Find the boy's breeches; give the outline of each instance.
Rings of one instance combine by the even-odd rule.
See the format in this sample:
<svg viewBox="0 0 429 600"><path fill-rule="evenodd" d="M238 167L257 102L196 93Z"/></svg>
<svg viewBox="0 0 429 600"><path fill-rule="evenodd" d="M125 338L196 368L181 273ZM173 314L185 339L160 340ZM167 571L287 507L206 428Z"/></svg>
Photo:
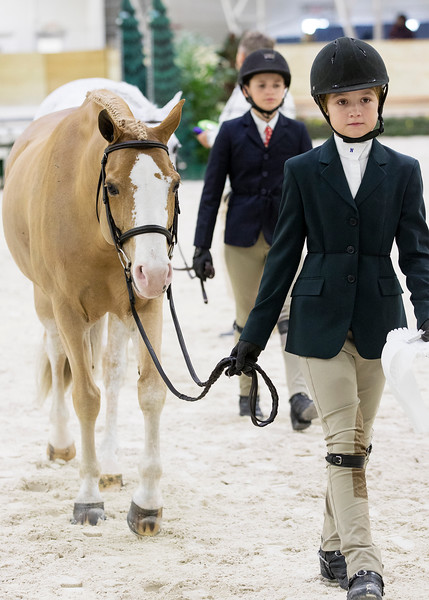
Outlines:
<svg viewBox="0 0 429 600"><path fill-rule="evenodd" d="M266 242L261 232L255 245L250 247L240 247L224 244L225 261L234 296L236 308L236 324L238 329L235 333L235 341L239 341L240 333L246 322L249 314L254 305L270 245ZM281 339L289 396L302 392L307 393L307 387L301 371L298 357L284 351L286 334L282 334ZM246 376L240 376L240 395L248 395L251 387L251 378ZM290 295L288 294L278 322L289 320Z"/></svg>
<svg viewBox="0 0 429 600"><path fill-rule="evenodd" d="M363 359L356 350L351 331L339 355L331 359L324 359L300 357L301 367L321 420L328 453L335 464L327 464L328 480L324 522L322 534L322 549L326 551L340 550L345 555L349 578L361 569L372 570L382 575L381 554L372 541L369 518L368 501L365 472L371 441L373 424L379 405L385 382L380 359L372 360ZM361 466L341 466L354 460L361 461Z"/></svg>

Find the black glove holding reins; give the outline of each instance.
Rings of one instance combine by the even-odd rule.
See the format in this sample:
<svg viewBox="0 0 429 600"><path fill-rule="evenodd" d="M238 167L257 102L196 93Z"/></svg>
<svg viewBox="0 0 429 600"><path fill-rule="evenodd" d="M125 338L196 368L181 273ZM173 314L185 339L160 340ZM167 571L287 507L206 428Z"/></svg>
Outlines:
<svg viewBox="0 0 429 600"><path fill-rule="evenodd" d="M228 368L225 373L228 376L239 375L244 374L250 376L252 371L251 366L248 364L256 363L259 355L263 351L260 347L250 342L240 340L232 350L230 354L231 357L235 358L235 363Z"/></svg>
<svg viewBox="0 0 429 600"><path fill-rule="evenodd" d="M193 258L193 268L197 277L203 282L214 277L215 273L212 257L209 249L205 248L200 248L196 247Z"/></svg>

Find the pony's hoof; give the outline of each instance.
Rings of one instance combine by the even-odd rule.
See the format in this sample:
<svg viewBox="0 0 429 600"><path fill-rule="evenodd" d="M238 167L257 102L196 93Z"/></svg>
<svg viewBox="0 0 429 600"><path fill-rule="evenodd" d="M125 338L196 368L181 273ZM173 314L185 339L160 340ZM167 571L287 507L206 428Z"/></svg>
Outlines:
<svg viewBox="0 0 429 600"><path fill-rule="evenodd" d="M123 480L121 474L105 474L101 476L99 482L99 489L121 489L123 486Z"/></svg>
<svg viewBox="0 0 429 600"><path fill-rule="evenodd" d="M98 503L75 503L74 506L73 517L71 520L71 524L89 524L95 526L99 520L104 520L106 519L104 511L104 502L100 502Z"/></svg>
<svg viewBox="0 0 429 600"><path fill-rule="evenodd" d="M55 448L50 444L48 444L47 453L49 460L53 461L57 459L63 460L67 462L73 459L76 455L76 448L73 442L69 447L62 449Z"/></svg>
<svg viewBox="0 0 429 600"><path fill-rule="evenodd" d="M133 533L140 537L145 536L153 536L160 532L162 517L162 508L150 510L141 508L132 501L130 507L127 517L128 526Z"/></svg>

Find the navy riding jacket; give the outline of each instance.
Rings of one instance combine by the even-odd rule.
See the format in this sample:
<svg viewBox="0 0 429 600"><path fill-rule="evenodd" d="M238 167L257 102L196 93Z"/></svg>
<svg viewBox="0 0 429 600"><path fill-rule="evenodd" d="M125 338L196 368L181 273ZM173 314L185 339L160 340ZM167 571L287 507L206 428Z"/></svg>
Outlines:
<svg viewBox="0 0 429 600"><path fill-rule="evenodd" d="M224 122L220 129L210 154L199 210L194 243L197 247L210 248L218 211L222 197L227 176L229 176L231 188L226 219L224 240L226 244L244 247L249 247L255 244L262 230L267 243L271 245L275 226L277 222L282 190L284 164L287 159L310 150L312 146L311 140L304 124L286 117L280 113L268 147L265 147L250 111L241 117Z"/></svg>

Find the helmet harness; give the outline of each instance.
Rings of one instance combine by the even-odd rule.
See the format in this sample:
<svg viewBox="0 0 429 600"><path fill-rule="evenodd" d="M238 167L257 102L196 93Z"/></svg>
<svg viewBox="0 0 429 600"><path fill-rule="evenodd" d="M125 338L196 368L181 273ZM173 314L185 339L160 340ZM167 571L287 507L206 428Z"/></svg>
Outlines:
<svg viewBox="0 0 429 600"><path fill-rule="evenodd" d="M287 94L287 90L278 106L270 110L266 110L262 108L255 103L246 86L254 75L261 73L276 73L282 76L284 80L286 88L289 88L291 77L290 71L287 63L281 54L274 50L270 49L263 49L255 51L248 55L244 61L239 73L238 81L242 91L246 88L245 98L250 105L268 120L283 104Z"/></svg>
<svg viewBox="0 0 429 600"><path fill-rule="evenodd" d="M389 78L383 60L377 51L370 45L365 42L353 38L343 37L335 40L324 47L316 57L313 63L310 75L311 93L315 101L332 130L347 143L355 143L370 140L384 132L384 123L382 114L385 100L387 95ZM379 127L364 135L357 138L352 138L341 134L332 127L329 116L326 112L320 97L329 94L368 89L381 86L382 92L379 98L378 111Z"/></svg>

